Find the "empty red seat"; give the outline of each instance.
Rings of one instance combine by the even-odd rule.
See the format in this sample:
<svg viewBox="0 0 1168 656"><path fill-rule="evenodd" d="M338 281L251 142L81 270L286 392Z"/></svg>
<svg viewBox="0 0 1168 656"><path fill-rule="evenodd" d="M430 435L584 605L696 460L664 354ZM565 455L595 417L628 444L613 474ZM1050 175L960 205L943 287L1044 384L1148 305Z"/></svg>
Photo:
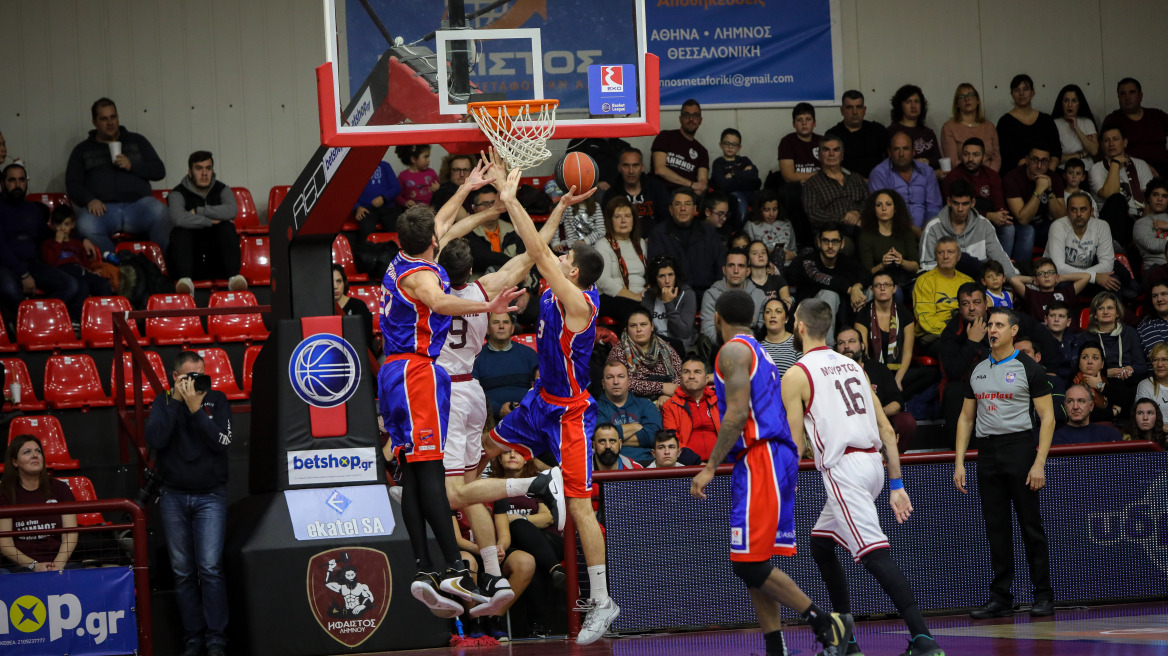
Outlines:
<svg viewBox="0 0 1168 656"><path fill-rule="evenodd" d="M255 361L263 347L262 345L251 345L245 351L243 361L242 386L243 391L250 397L253 387L253 372Z"/></svg>
<svg viewBox="0 0 1168 656"><path fill-rule="evenodd" d="M4 321L0 321L0 352L14 352L19 350L19 345L16 343L11 341L7 333L6 325Z"/></svg>
<svg viewBox="0 0 1168 656"><path fill-rule="evenodd" d="M166 264L165 258L162 249L157 243L150 241L124 241L117 244L115 248L115 252L129 251L138 254L144 255L152 262L159 267L160 272L164 275L170 277Z"/></svg>
<svg viewBox="0 0 1168 656"><path fill-rule="evenodd" d="M213 389L217 390L225 394L229 400L239 400L248 398L248 394L239 387L229 359L225 351L220 348L206 348L196 350L204 360L205 373L211 376Z"/></svg>
<svg viewBox="0 0 1168 656"><path fill-rule="evenodd" d="M213 338L207 335L198 317L194 316L150 318L146 320L146 335L153 344L162 345L205 343L213 342ZM163 310L196 309L194 300L189 294L154 294L148 299L147 310Z"/></svg>
<svg viewBox="0 0 1168 656"><path fill-rule="evenodd" d="M231 187L237 204L237 214L234 222L236 230L239 234L267 234L269 226L260 224L259 215L252 196L249 190L243 187Z"/></svg>
<svg viewBox="0 0 1168 656"><path fill-rule="evenodd" d="M91 348L110 347L114 344L114 329L112 316L116 312L130 312L132 308L127 298L120 296L104 296L100 297L90 297L85 300L82 311L81 322L81 337ZM129 320L129 325L132 331L136 336L141 337L135 320Z"/></svg>
<svg viewBox="0 0 1168 656"><path fill-rule="evenodd" d="M368 280L368 276L357 272L354 258L350 243L344 235L338 235L334 241L332 248L332 263L342 265L349 282L363 282Z"/></svg>
<svg viewBox="0 0 1168 656"><path fill-rule="evenodd" d="M17 435L31 434L37 437L41 442L46 466L51 470L80 469L80 463L70 455L60 422L56 417L48 415L18 417L13 419L9 426L8 437L8 443Z"/></svg>
<svg viewBox="0 0 1168 656"><path fill-rule="evenodd" d="M241 238L241 273L250 285L269 285L271 276L270 251L270 245L268 237L245 236Z"/></svg>
<svg viewBox="0 0 1168 656"><path fill-rule="evenodd" d="M369 234L366 238L366 240L372 243L377 244L392 242L396 243L398 239L398 234L395 232L376 232Z"/></svg>
<svg viewBox="0 0 1168 656"><path fill-rule="evenodd" d="M124 388L127 405L132 405L134 401L133 397L134 391L132 357L129 352L124 352L122 358L124 377ZM165 366L159 354L152 351L145 351L149 363L166 391L170 389ZM149 404L156 397L156 393L143 371L141 388L144 403ZM113 397L116 390L116 369L117 363L115 359L111 364L111 368L109 388Z"/></svg>
<svg viewBox="0 0 1168 656"><path fill-rule="evenodd" d="M273 217L279 206L287 195L290 189L290 185L275 185L270 190L268 200L267 214L269 225Z"/></svg>
<svg viewBox="0 0 1168 656"><path fill-rule="evenodd" d="M152 196L156 199L160 201L164 205L168 205L168 198L171 190L167 189L153 189L152 192Z"/></svg>
<svg viewBox="0 0 1168 656"><path fill-rule="evenodd" d="M51 409L58 409L104 407L113 405L114 401L103 390L95 362L88 354L51 355L45 366L44 389L45 401Z"/></svg>
<svg viewBox="0 0 1168 656"><path fill-rule="evenodd" d="M380 324L379 317L382 289L381 285L373 284L365 285L351 285L349 289L349 296L363 301L371 312L374 334L380 334Z"/></svg>
<svg viewBox="0 0 1168 656"><path fill-rule="evenodd" d="M82 476L58 477L68 485L76 501L94 501L98 499L94 486L89 478ZM104 524L105 520L101 513L94 512L77 514L77 525L82 526L91 526Z"/></svg>
<svg viewBox="0 0 1168 656"><path fill-rule="evenodd" d="M536 350L536 334L518 334L512 336L512 341L529 347Z"/></svg>
<svg viewBox="0 0 1168 656"><path fill-rule="evenodd" d="M43 401L39 401L32 384L30 375L24 361L16 358L2 358L0 362L4 367L4 375L3 388L6 398L14 383L18 383L20 387L20 403L5 401L3 405L3 412L9 412L15 409L27 412L45 411L46 405Z"/></svg>
<svg viewBox="0 0 1168 656"><path fill-rule="evenodd" d="M27 199L35 202L39 202L48 207L50 212L58 206L69 204L70 202L66 194L60 193L41 192L39 193L28 193L26 196Z"/></svg>
<svg viewBox="0 0 1168 656"><path fill-rule="evenodd" d="M85 348L85 343L77 338L73 330L72 323L64 302L58 299L44 298L21 301L19 306L17 320L17 342L23 349L31 351L73 349Z"/></svg>
<svg viewBox="0 0 1168 656"><path fill-rule="evenodd" d="M261 316L258 312L251 314L215 315L208 316L208 332L216 341L223 342L254 341L267 339L269 332L265 327ZM259 305L251 291L231 292L222 291L211 293L208 308L225 307L247 307Z"/></svg>

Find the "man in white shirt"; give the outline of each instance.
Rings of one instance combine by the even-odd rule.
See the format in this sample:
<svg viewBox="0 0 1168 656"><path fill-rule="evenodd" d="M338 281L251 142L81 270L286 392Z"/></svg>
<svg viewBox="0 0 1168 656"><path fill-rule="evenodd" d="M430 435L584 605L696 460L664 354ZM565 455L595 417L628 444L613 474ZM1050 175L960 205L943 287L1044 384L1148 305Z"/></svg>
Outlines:
<svg viewBox="0 0 1168 656"><path fill-rule="evenodd" d="M1102 128L1100 143L1100 160L1094 164L1090 171L1090 187L1094 190L1101 207L1099 216L1111 226L1112 235L1121 245L1131 242L1133 222L1143 214L1144 198L1144 189L1155 175L1145 161L1125 154L1128 142L1123 128L1115 124L1107 124Z"/></svg>
<svg viewBox="0 0 1168 656"><path fill-rule="evenodd" d="M1077 192L1067 199L1068 216L1055 221L1050 228L1045 256L1052 260L1060 274L1087 273L1091 276L1088 291L1094 286L1096 292L1105 289L1134 297L1138 294L1138 290L1126 268L1116 262L1112 233L1107 223L1093 217L1090 199L1085 192Z"/></svg>

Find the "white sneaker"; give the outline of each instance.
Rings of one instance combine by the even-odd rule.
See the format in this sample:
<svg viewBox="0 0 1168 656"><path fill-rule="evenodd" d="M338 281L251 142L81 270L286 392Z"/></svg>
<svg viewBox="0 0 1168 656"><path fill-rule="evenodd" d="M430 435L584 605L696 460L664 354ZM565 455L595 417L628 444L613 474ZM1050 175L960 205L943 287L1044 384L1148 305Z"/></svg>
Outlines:
<svg viewBox="0 0 1168 656"><path fill-rule="evenodd" d="M184 277L179 279L175 284L176 293L187 294L193 296L194 290L193 282L191 278Z"/></svg>
<svg viewBox="0 0 1168 656"><path fill-rule="evenodd" d="M593 600L579 601L577 610L588 610L576 642L580 645L586 645L596 641L604 636L612 622L619 616L620 607L610 598L601 603L597 603Z"/></svg>
<svg viewBox="0 0 1168 656"><path fill-rule="evenodd" d="M395 485L395 486L388 488L388 494L391 499L400 505L402 501L403 490L404 491L402 486Z"/></svg>
<svg viewBox="0 0 1168 656"><path fill-rule="evenodd" d="M527 491L527 496L539 499L544 502L552 513L558 530L562 532L565 524L567 512L562 470L560 467L555 467L536 476Z"/></svg>
<svg viewBox="0 0 1168 656"><path fill-rule="evenodd" d="M462 614L463 608L461 604L439 592L435 573L419 572L411 584L411 594L429 608L433 614L441 618L448 619Z"/></svg>
<svg viewBox="0 0 1168 656"><path fill-rule="evenodd" d="M238 274L229 279L228 287L229 291L238 292L248 290L248 284L246 278Z"/></svg>

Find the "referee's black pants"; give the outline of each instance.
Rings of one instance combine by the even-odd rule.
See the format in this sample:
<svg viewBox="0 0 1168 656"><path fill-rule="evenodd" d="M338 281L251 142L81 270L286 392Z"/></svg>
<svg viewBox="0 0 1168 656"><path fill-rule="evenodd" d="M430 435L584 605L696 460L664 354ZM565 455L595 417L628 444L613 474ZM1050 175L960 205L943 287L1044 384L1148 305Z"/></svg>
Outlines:
<svg viewBox="0 0 1168 656"><path fill-rule="evenodd" d="M1017 433L978 439L977 479L987 537L990 548L993 577L991 585L991 600L1010 605L1014 601L1011 589L1014 576L1014 551L1012 518L1008 510L1012 502L1020 527L1036 601L1053 599L1050 578L1049 548L1041 517L1038 492L1030 490L1026 480L1037 454L1034 438L1030 433Z"/></svg>

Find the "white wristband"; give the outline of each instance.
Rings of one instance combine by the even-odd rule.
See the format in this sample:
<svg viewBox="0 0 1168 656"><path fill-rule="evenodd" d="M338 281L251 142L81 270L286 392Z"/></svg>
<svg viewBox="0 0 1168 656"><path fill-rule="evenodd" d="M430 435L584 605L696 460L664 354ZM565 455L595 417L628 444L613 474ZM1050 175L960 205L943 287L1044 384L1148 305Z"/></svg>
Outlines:
<svg viewBox="0 0 1168 656"><path fill-rule="evenodd" d="M1090 273L1089 282L1090 284L1094 284L1096 281L1096 273L1092 272Z"/></svg>

